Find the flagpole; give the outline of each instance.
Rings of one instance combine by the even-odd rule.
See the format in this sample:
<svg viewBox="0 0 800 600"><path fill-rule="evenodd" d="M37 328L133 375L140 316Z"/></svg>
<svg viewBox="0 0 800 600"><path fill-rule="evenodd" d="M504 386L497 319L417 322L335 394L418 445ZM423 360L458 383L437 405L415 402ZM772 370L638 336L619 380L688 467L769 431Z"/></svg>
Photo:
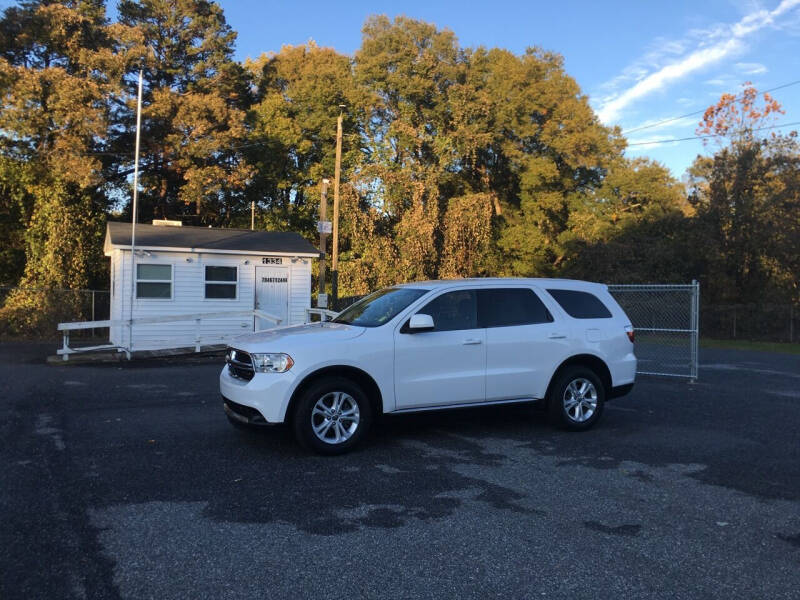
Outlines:
<svg viewBox="0 0 800 600"><path fill-rule="evenodd" d="M139 157L140 149L141 112L142 104L143 73L143 69L140 68L138 82L137 116L136 121L135 149L133 189L132 210L131 237L131 280L130 303L129 337L128 344L128 358L130 358L133 347L133 319L136 282L135 245L135 240L137 216L138 186Z"/></svg>

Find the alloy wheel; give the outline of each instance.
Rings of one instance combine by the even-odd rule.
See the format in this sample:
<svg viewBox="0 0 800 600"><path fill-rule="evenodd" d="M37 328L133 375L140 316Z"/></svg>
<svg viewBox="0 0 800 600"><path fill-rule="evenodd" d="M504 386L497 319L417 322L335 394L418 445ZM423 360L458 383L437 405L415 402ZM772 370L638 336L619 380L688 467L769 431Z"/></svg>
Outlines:
<svg viewBox="0 0 800 600"><path fill-rule="evenodd" d="M598 396L597 390L592 382L584 378L576 378L567 385L563 397L563 403L564 409L568 417L573 421L577 423L583 423L592 417L597 410Z"/></svg>
<svg viewBox="0 0 800 600"><path fill-rule="evenodd" d="M353 436L358 428L360 420L360 413L358 404L354 398L345 392L336 391L326 393L317 400L311 412L311 421L312 429L318 439L328 444L340 444L345 442Z"/></svg>

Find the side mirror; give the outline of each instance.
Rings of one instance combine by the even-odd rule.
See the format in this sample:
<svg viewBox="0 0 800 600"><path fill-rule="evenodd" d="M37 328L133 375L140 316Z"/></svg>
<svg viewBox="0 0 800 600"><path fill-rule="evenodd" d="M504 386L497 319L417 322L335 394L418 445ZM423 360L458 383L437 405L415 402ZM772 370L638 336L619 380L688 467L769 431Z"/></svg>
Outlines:
<svg viewBox="0 0 800 600"><path fill-rule="evenodd" d="M434 326L433 318L430 315L417 313L410 318L408 327L411 333L414 333L433 330Z"/></svg>

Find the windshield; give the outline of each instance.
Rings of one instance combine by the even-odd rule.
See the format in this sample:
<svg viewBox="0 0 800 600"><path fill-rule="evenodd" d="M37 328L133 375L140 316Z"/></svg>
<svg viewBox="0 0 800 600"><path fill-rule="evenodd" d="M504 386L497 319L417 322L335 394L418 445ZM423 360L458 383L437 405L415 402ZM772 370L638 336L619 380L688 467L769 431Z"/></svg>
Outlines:
<svg viewBox="0 0 800 600"><path fill-rule="evenodd" d="M333 319L333 322L366 327L378 327L388 322L413 302L428 292L428 290L407 288L385 288L367 296L346 309Z"/></svg>

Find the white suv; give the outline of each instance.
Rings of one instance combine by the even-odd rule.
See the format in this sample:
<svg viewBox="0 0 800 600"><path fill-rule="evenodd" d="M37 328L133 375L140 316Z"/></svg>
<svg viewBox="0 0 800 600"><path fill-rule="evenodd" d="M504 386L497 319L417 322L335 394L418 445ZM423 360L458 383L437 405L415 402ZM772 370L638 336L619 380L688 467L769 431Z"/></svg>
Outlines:
<svg viewBox="0 0 800 600"><path fill-rule="evenodd" d="M283 327L241 336L229 350L219 381L225 411L233 424L249 427L290 421L300 442L319 453L335 454L347 451L362 439L378 415L483 405L545 400L551 417L558 425L571 430L586 430L599 420L606 400L629 393L635 380L634 332L629 319L602 284L558 279L480 279L410 283L382 289L360 300L328 322Z"/></svg>

